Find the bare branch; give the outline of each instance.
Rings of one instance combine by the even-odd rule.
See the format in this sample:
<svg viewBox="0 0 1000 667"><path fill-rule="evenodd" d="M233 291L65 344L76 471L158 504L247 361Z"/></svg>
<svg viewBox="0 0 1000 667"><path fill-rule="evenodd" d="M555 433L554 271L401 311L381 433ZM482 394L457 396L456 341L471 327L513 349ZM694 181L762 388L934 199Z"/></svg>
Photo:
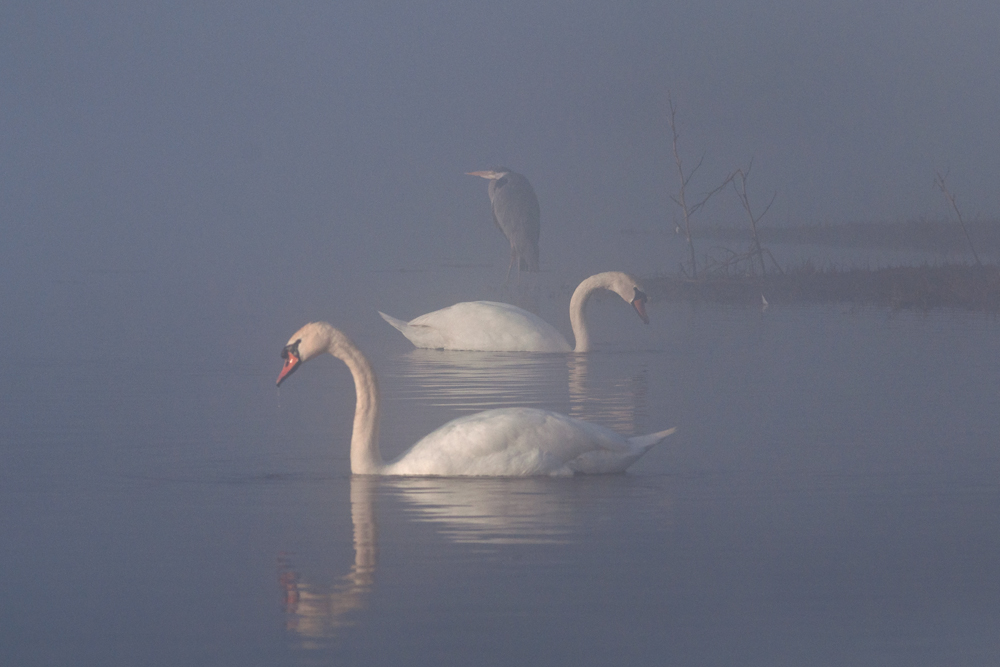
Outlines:
<svg viewBox="0 0 1000 667"><path fill-rule="evenodd" d="M685 186L689 183L691 179L701 166L703 162L704 158L704 153L694 168L689 172L687 176L684 180L684 184Z"/></svg>
<svg viewBox="0 0 1000 667"><path fill-rule="evenodd" d="M707 203L709 199L720 191L732 181L736 174L733 172L727 176L723 182L717 187L706 195L703 199L691 207L689 213L692 215Z"/></svg>
<svg viewBox="0 0 1000 667"><path fill-rule="evenodd" d="M759 264L762 276L767 274L764 258L764 250L761 245L757 228L757 224L769 210L777 195L776 191L762 213L756 217L753 213L747 190L747 180L752 168L753 160L752 157L746 170L738 169L733 176L734 189L744 209L748 215L751 232L751 248L749 254L751 269L753 268L753 261L754 257ZM776 265L773 256L768 252L772 262Z"/></svg>
<svg viewBox="0 0 1000 667"><path fill-rule="evenodd" d="M955 196L949 190L946 183L948 172L942 175L940 171L936 171L934 185L940 189L956 214L961 227L967 239L971 251L978 266L983 267L976 251L960 210L957 204Z"/></svg>
<svg viewBox="0 0 1000 667"><path fill-rule="evenodd" d="M691 217L717 193L733 180L734 174L729 174L721 184L692 206L687 204L687 188L692 178L702 165L705 157L704 153L690 172L685 173L679 149L679 135L676 125L676 108L668 91L668 108L669 112L667 121L671 131L672 149L680 184L679 191L676 196L671 196L671 200L681 208L683 219L683 229L689 248L691 274L693 279L698 279L697 261L691 229Z"/></svg>
<svg viewBox="0 0 1000 667"><path fill-rule="evenodd" d="M690 226L690 215L685 199L687 180L684 171L678 147L678 134L676 126L676 108L669 93L668 94L669 115L668 120L672 135L672 149L679 176L680 184L679 198L671 197L682 209L685 236L689 246L691 266L693 278L697 280L697 267L696 256Z"/></svg>
<svg viewBox="0 0 1000 667"><path fill-rule="evenodd" d="M772 195L772 197L767 205L758 217L757 220L758 222L764 217L771 207L774 202L776 198L777 192L775 191Z"/></svg>

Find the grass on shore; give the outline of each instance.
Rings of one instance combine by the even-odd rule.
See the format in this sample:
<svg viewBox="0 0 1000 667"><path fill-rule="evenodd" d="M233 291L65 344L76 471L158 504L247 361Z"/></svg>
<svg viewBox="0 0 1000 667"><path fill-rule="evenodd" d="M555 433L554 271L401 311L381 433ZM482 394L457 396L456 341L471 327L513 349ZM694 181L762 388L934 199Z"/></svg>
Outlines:
<svg viewBox="0 0 1000 667"><path fill-rule="evenodd" d="M912 220L896 222L820 224L761 228L759 233L762 244L810 244L837 247L859 247L925 251L937 253L968 252L969 244L960 225L946 220ZM1000 220L978 220L966 223L972 241L980 252L993 253L1000 252ZM746 242L748 234L746 228L714 226L697 229L694 234L696 238Z"/></svg>
<svg viewBox="0 0 1000 667"><path fill-rule="evenodd" d="M903 309L928 310L939 308L949 308L974 311L1000 312L1000 265L986 265L949 264L873 269L818 269L808 263L783 273L760 276L708 278L696 281L674 276L659 276L643 280L651 300L680 301L751 305L761 305L763 296L772 305L792 305L842 303Z"/></svg>

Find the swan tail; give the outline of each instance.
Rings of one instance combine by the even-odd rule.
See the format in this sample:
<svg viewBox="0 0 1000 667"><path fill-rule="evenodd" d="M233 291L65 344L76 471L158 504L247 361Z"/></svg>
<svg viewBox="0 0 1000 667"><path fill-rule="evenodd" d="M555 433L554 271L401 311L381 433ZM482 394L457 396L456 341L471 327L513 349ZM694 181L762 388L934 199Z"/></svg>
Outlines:
<svg viewBox="0 0 1000 667"><path fill-rule="evenodd" d="M644 452L655 445L661 442L676 431L675 427L660 432L628 438L630 446Z"/></svg>
<svg viewBox="0 0 1000 667"><path fill-rule="evenodd" d="M406 322L388 315L378 310L380 316L388 323L398 330L406 335L409 324Z"/></svg>
<svg viewBox="0 0 1000 667"><path fill-rule="evenodd" d="M432 327L421 325L415 325L392 317L379 311L379 313L383 319L399 331L418 348L439 349L445 347L442 338L438 330Z"/></svg>
<svg viewBox="0 0 1000 667"><path fill-rule="evenodd" d="M568 462L568 466L575 472L585 474L603 474L622 473L650 449L675 431L675 427L656 433L628 438L628 452L602 450L587 452Z"/></svg>

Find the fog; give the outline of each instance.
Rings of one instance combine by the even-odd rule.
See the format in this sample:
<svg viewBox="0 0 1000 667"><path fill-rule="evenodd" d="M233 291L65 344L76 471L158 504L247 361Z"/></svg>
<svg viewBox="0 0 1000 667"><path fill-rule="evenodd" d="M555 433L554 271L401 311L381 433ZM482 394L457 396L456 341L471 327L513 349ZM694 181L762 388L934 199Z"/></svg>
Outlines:
<svg viewBox="0 0 1000 667"><path fill-rule="evenodd" d="M418 270L449 263L492 264L498 283L506 267L507 245L491 222L485 182L463 172L504 164L529 176L542 205L541 261L551 286L611 267L647 274L677 266L650 246L631 256L629 230L672 230L679 214L669 197L678 188L668 126L668 94L676 106L681 152L690 167L705 159L690 186L695 193L711 190L726 173L753 160L750 194L762 202L776 192L770 225L944 217L947 203L933 187L934 170L948 171L950 185L970 216L996 217L999 207L1000 81L996 75L1000 6L993 2L708 2L693 3L426 3L114 3L7 2L0 11L0 217L0 295L5 313L0 331L11 348L34 359L142 358L245 361L280 344L305 319L375 317L376 307L408 317L458 297L481 298L481 286L449 285L447 277L397 274L370 285L370 270ZM728 193L703 210L699 224L736 222L742 211Z"/></svg>
<svg viewBox="0 0 1000 667"><path fill-rule="evenodd" d="M730 307L650 301L648 326L621 299L596 297L587 309L594 355L418 351L376 312L409 319L463 300L524 298L567 337L569 291L597 271L674 274L688 251L680 234L668 99L676 108L676 129L695 200L753 161L748 193L760 210L775 195L765 226L946 218L951 213L933 178L941 171L968 220L1000 220L999 3L815 1L583 2L58 2L11 0L0 4L0 450L0 659L2 665L370 664L611 664L998 664L1000 453L1000 320L980 313L911 313L843 305ZM633 435L678 429L621 475L525 480L373 480L351 474L352 376L340 362L316 362L276 390L280 349L310 320L328 320L357 340L380 377L380 449L389 461L449 420L485 408L516 405L554 411ZM541 204L540 272L504 288L510 246L492 223L486 181L465 173L502 165L528 176ZM728 189L698 212L694 225L743 225L744 213ZM826 261L865 261L861 250L810 246ZM882 258L918 258L924 250L881 248Z"/></svg>

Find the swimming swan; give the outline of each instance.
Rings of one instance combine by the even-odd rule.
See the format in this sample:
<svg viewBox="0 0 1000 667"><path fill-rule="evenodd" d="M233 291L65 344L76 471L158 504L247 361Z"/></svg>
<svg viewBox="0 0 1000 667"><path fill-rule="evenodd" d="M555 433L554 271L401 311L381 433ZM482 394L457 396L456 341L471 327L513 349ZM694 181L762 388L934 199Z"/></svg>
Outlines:
<svg viewBox="0 0 1000 667"><path fill-rule="evenodd" d="M443 476L519 476L622 472L650 448L671 434L675 428L648 435L626 438L609 429L552 412L529 408L509 408L489 410L453 420L423 438L394 462L384 464L378 445L379 398L376 377L366 357L344 333L325 322L309 323L293 335L281 353L285 363L277 380L278 386L306 361L326 352L344 361L353 375L357 398L350 452L351 470L353 474Z"/></svg>
<svg viewBox="0 0 1000 667"><path fill-rule="evenodd" d="M590 350L590 341L584 316L587 301L596 290L605 289L615 292L632 305L645 323L649 322L645 309L646 296L635 278L622 272L603 272L585 279L575 290L570 301L570 318L576 345L573 349L564 336L552 326L534 314L510 304L486 301L464 302L420 316L407 323L380 312L382 318L400 331L418 348L479 351L546 352L586 352Z"/></svg>

